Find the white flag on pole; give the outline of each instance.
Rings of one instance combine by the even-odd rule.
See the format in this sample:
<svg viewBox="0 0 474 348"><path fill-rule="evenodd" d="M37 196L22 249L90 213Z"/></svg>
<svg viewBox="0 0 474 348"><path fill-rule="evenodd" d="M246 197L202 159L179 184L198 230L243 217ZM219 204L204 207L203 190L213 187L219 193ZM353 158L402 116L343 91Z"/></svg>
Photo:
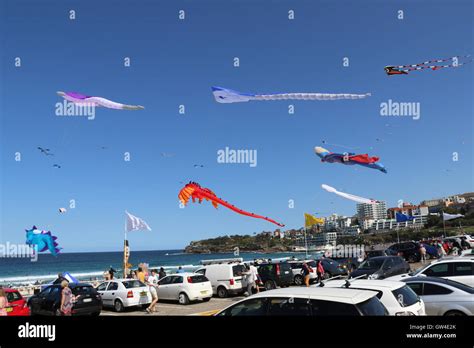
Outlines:
<svg viewBox="0 0 474 348"><path fill-rule="evenodd" d="M146 222L142 219L131 214L126 211L125 212L127 216L127 227L126 225L127 232L141 230L146 230L151 231L151 229Z"/></svg>
<svg viewBox="0 0 474 348"><path fill-rule="evenodd" d="M464 215L460 214L452 214L444 213L443 211L443 220L446 221L462 217L464 217Z"/></svg>

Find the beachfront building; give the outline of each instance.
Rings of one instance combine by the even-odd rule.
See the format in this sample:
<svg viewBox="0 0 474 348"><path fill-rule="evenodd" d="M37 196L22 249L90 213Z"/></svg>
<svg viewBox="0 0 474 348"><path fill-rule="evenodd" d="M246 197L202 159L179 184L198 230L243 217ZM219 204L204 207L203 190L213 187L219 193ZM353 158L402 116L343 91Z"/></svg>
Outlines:
<svg viewBox="0 0 474 348"><path fill-rule="evenodd" d="M365 231L370 229L374 221L388 218L387 217L387 210L385 201L381 201L371 204L361 203L357 204L357 215L359 223Z"/></svg>
<svg viewBox="0 0 474 348"><path fill-rule="evenodd" d="M389 208L387 212L389 214L387 214L389 219L396 219L396 213L400 213L407 216L411 217L428 216L429 214L429 207L426 205L414 205L410 203L403 203L403 205L399 207Z"/></svg>
<svg viewBox="0 0 474 348"><path fill-rule="evenodd" d="M323 231L327 231L340 230L348 227L351 226L351 218L346 216L342 216L337 214L333 214L330 216L325 218L325 223L323 227Z"/></svg>
<svg viewBox="0 0 474 348"><path fill-rule="evenodd" d="M357 236L361 233L361 229L360 226L356 225L352 226L349 226L337 231L337 237L352 236Z"/></svg>
<svg viewBox="0 0 474 348"><path fill-rule="evenodd" d="M371 225L368 229L373 232L376 231L387 231L395 229L410 228L415 229L424 227L428 221L428 214L423 216L414 216L413 220L402 222L397 223L396 219L382 219L373 221Z"/></svg>

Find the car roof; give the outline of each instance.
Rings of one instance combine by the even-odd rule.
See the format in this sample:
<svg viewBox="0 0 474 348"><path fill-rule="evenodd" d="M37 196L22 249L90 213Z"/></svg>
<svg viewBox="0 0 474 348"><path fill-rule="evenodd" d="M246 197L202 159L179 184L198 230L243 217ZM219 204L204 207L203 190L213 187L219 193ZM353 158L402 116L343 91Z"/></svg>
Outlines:
<svg viewBox="0 0 474 348"><path fill-rule="evenodd" d="M432 264L436 264L444 262L474 262L474 254L473 256L469 255L465 255L461 257L459 256L450 256L444 257L440 259L433 261Z"/></svg>
<svg viewBox="0 0 474 348"><path fill-rule="evenodd" d="M8 293L16 292L20 292L16 289L10 288L3 288L4 291Z"/></svg>
<svg viewBox="0 0 474 348"><path fill-rule="evenodd" d="M474 288L463 283L462 283L449 279L437 277L421 276L418 276L414 277L410 277L401 279L401 281L406 283L415 282L428 282L432 283L443 284L460 289L466 291L466 287L470 291L474 291Z"/></svg>
<svg viewBox="0 0 474 348"><path fill-rule="evenodd" d="M378 294L376 292L367 290L347 289L316 287L302 287L300 288L283 288L261 292L250 297L254 298L277 297L285 297L306 298L318 300L323 300L339 302L343 303L356 304L366 301Z"/></svg>
<svg viewBox="0 0 474 348"><path fill-rule="evenodd" d="M399 258L399 256L374 256L376 257L371 257L370 260L384 260L392 258Z"/></svg>
<svg viewBox="0 0 474 348"><path fill-rule="evenodd" d="M181 273L175 273L167 274L166 277L173 276L199 276L202 274L199 274L191 272L183 272ZM165 278L164 276L162 279Z"/></svg>
<svg viewBox="0 0 474 348"><path fill-rule="evenodd" d="M383 290L390 290L390 291L398 289L406 285L398 281L382 280L353 279L355 280L349 280L351 286L347 289L364 287L363 288L376 291ZM331 280L329 281L325 281L324 284L325 287L341 287L347 282L344 280ZM319 286L318 284L314 286Z"/></svg>

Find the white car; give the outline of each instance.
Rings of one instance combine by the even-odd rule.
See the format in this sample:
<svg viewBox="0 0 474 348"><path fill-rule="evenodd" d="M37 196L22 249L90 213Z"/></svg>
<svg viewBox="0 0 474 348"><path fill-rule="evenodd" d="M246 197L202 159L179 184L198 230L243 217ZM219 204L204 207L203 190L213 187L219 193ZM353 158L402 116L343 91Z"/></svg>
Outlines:
<svg viewBox="0 0 474 348"><path fill-rule="evenodd" d="M474 286L474 257L461 257L458 256L454 257L445 257L433 262L418 270L412 273L404 274L386 278L386 280L392 280L399 281L409 277L420 276L438 277L459 282L472 287Z"/></svg>
<svg viewBox="0 0 474 348"><path fill-rule="evenodd" d="M303 267L303 264L305 261L310 268L310 272L309 274L310 278L310 282L312 282L316 281L318 277L317 274L317 266L316 261L312 260L291 260L287 262L291 265L291 267L294 279L294 283L297 285L304 285L304 278L301 272Z"/></svg>
<svg viewBox="0 0 474 348"><path fill-rule="evenodd" d="M450 238L454 238L465 239L470 244L471 248L474 248L474 239L471 235L465 234L464 235L460 235L449 237Z"/></svg>
<svg viewBox="0 0 474 348"><path fill-rule="evenodd" d="M390 315L400 316L407 315L425 315L425 306L423 302L414 291L409 288L405 283L396 281L378 280L355 279L347 280L338 280L333 280L323 281L324 287L331 288L341 288L377 291L379 299L386 308Z"/></svg>
<svg viewBox="0 0 474 348"><path fill-rule="evenodd" d="M217 313L216 316L355 316L388 315L387 310L379 300L375 291L350 289L342 289L318 287L295 287L291 288L284 288L260 292L234 304Z"/></svg>
<svg viewBox="0 0 474 348"><path fill-rule="evenodd" d="M104 308L105 307L113 307L115 311L120 312L129 307L140 306L145 306L151 303L152 299L148 286L136 279L114 279L112 280L103 282L97 286L96 290L101 295Z"/></svg>
<svg viewBox="0 0 474 348"><path fill-rule="evenodd" d="M197 269L195 273L201 274L208 278L211 283L213 294L217 295L218 297L223 298L233 295L242 294L245 290L242 281L242 274L245 270L245 265L240 262L236 263L229 263L211 264L203 266Z"/></svg>
<svg viewBox="0 0 474 348"><path fill-rule="evenodd" d="M464 315L474 315L474 288L467 286L463 284L446 279L430 277L412 277L403 280L409 287L422 298L425 304L427 315L453 316Z"/></svg>
<svg viewBox="0 0 474 348"><path fill-rule="evenodd" d="M186 305L190 303L190 301L202 300L208 302L213 296L211 283L204 275L192 273L178 273L168 275L158 281L158 286L157 291L159 300L173 300L178 301L181 305Z"/></svg>

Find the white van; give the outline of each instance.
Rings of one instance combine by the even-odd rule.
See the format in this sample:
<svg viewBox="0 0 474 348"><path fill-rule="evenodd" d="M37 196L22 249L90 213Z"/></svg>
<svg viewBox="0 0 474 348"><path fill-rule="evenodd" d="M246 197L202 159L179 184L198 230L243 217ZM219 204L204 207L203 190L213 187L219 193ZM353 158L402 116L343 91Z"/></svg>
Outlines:
<svg viewBox="0 0 474 348"><path fill-rule="evenodd" d="M245 270L245 265L241 262L224 262L222 263L213 263L205 265L197 269L195 272L206 276L209 280L211 282L213 293L219 297L224 298L233 295L242 294L245 290L242 281L242 274Z"/></svg>

